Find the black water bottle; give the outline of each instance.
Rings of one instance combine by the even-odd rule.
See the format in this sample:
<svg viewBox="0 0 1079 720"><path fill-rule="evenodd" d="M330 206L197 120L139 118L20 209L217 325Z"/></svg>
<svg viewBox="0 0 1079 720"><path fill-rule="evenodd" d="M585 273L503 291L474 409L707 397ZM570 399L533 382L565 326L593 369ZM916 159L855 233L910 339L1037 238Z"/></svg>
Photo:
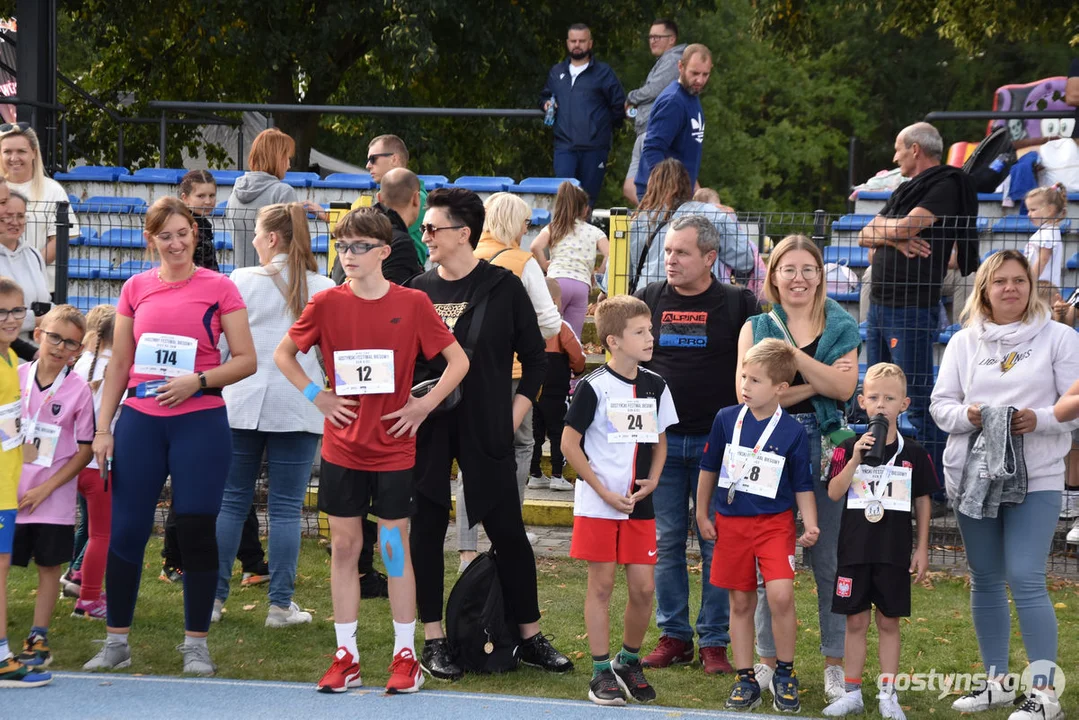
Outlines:
<svg viewBox="0 0 1079 720"><path fill-rule="evenodd" d="M869 430L872 434L874 439L874 445L863 454L862 464L871 467L877 467L884 463L889 422L885 415L881 414L877 414L870 419L869 426Z"/></svg>

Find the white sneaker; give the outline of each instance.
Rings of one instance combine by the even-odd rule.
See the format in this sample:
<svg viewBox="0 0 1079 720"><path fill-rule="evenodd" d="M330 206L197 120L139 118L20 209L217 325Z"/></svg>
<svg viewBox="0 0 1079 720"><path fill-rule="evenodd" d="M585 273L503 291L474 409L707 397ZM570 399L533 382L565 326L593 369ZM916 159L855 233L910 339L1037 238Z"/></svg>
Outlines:
<svg viewBox="0 0 1079 720"><path fill-rule="evenodd" d="M1010 715L1008 720L1062 720L1064 716L1061 706L1057 698L1038 690L1031 690L1029 697Z"/></svg>
<svg viewBox="0 0 1079 720"><path fill-rule="evenodd" d="M878 701L878 708L882 717L888 720L906 720L905 714L899 703L898 695L893 691L889 691L885 690L880 692L877 697Z"/></svg>
<svg viewBox="0 0 1079 720"><path fill-rule="evenodd" d="M1066 491L1062 492L1060 520L1072 520L1079 517L1079 491Z"/></svg>
<svg viewBox="0 0 1079 720"><path fill-rule="evenodd" d="M1079 544L1079 520L1077 520L1069 531L1066 537L1066 542L1070 544Z"/></svg>
<svg viewBox="0 0 1079 720"><path fill-rule="evenodd" d="M549 482L551 491L568 491L572 492L574 489L574 484L566 480L562 477L552 477Z"/></svg>
<svg viewBox="0 0 1079 720"><path fill-rule="evenodd" d="M215 598L211 618L211 623L217 623L221 621L224 607L224 602Z"/></svg>
<svg viewBox="0 0 1079 720"><path fill-rule="evenodd" d="M216 671L216 666L212 661L208 649L205 645L189 645L182 643L175 647L183 655L183 673L201 676L212 676Z"/></svg>
<svg viewBox="0 0 1079 720"><path fill-rule="evenodd" d="M847 695L845 688L845 676L843 666L839 665L826 665L824 672L824 688L826 699L829 703L833 703Z"/></svg>
<svg viewBox="0 0 1079 720"><path fill-rule="evenodd" d="M531 489L540 490L549 489L551 482L550 478L540 475L542 476L530 476L526 488Z"/></svg>
<svg viewBox="0 0 1079 720"><path fill-rule="evenodd" d="M128 643L114 643L107 641L94 641L102 643L102 648L94 657L83 665L83 670L89 672L102 670L123 669L131 666L131 651Z"/></svg>
<svg viewBox="0 0 1079 720"><path fill-rule="evenodd" d="M772 680L775 670L769 666L763 663L756 663L754 667L755 676L762 691L766 690L772 692Z"/></svg>
<svg viewBox="0 0 1079 720"><path fill-rule="evenodd" d="M844 691L841 697L831 702L822 712L824 716L831 717L839 717L851 714L863 714L865 709L861 689L849 692Z"/></svg>
<svg viewBox="0 0 1079 720"><path fill-rule="evenodd" d="M288 608L283 608L271 605L265 623L265 627L284 627L312 622L312 617L311 613L303 611L300 608L295 602L291 602Z"/></svg>
<svg viewBox="0 0 1079 720"><path fill-rule="evenodd" d="M1004 707L1013 704L1016 698L1015 690L1005 690L997 680L989 680L980 688L972 691L956 700L952 704L952 709L959 712L979 712L994 708Z"/></svg>

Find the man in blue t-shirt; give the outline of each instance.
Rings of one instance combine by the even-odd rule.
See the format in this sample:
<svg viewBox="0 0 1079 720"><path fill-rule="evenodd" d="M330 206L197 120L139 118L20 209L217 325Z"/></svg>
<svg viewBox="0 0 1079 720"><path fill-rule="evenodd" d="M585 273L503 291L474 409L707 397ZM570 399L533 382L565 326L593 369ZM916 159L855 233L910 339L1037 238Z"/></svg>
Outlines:
<svg viewBox="0 0 1079 720"><path fill-rule="evenodd" d="M691 182L696 190L701 161L705 124L699 94L707 84L713 65L710 49L701 44L692 44L686 47L679 62L679 78L668 86L657 98L650 113L635 184L638 199L643 198L652 168L666 158L673 157L681 161L689 173Z"/></svg>

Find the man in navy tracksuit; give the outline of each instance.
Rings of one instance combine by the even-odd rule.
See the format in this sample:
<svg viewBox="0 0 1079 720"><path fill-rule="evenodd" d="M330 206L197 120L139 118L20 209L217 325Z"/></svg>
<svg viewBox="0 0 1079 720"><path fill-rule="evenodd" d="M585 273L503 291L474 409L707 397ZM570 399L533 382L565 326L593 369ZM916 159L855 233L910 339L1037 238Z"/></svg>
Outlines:
<svg viewBox="0 0 1079 720"><path fill-rule="evenodd" d="M595 206L603 181L614 128L624 121L626 96L620 82L608 65L592 58L592 38L587 25L575 24L569 28L567 42L568 58L552 67L541 95L541 105L545 111L553 101L556 111L554 129L554 176L577 178L590 197L590 205Z"/></svg>
<svg viewBox="0 0 1079 720"><path fill-rule="evenodd" d="M679 65L679 78L668 86L657 98L650 113L635 184L638 200L643 197L652 168L664 159L672 157L681 161L689 173L691 182L696 190L701 161L705 124L699 95L707 83L712 67L712 57L708 48L700 44L691 44L684 49Z"/></svg>

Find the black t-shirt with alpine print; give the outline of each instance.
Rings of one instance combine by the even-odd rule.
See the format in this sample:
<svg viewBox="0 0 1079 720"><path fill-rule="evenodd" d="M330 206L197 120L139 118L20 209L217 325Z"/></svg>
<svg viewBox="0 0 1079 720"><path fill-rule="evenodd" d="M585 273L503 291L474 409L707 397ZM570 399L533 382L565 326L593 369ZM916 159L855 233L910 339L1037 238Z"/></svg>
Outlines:
<svg viewBox="0 0 1079 720"><path fill-rule="evenodd" d="M876 523L868 522L862 508L847 509L847 497L844 498L838 545L838 566L878 563L909 567L914 542L912 512L885 510L883 519ZM939 486L935 469L925 449L914 440L904 438L904 448L895 463L911 469L911 505L912 511L917 498L937 492ZM831 478L836 477L846 466L853 453L853 448L858 436L846 440L833 451ZM890 459L898 448L898 441L885 446L884 458Z"/></svg>

